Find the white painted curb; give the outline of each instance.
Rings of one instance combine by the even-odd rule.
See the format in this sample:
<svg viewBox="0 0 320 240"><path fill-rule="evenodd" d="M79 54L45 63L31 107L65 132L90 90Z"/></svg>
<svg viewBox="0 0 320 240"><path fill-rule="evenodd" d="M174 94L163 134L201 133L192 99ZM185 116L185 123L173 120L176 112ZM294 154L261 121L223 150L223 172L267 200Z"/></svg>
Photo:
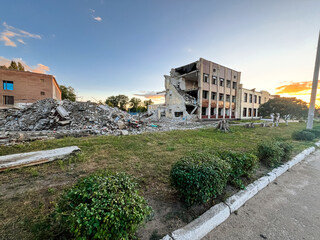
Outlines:
<svg viewBox="0 0 320 240"><path fill-rule="evenodd" d="M205 236L216 227L226 220L230 215L232 213L241 207L244 203L250 199L263 189L270 183L287 171L289 169L306 158L309 155L315 151L315 147L311 147L306 149L297 155L290 161L268 173L268 175L260 178L246 187L246 189L240 191L229 198L224 203L220 203L212 207L207 211L199 217L184 227L176 230L171 234L164 237L160 240L199 240ZM318 147L320 146L320 141L314 144Z"/></svg>
<svg viewBox="0 0 320 240"><path fill-rule="evenodd" d="M214 228L223 222L230 216L230 212L229 208L226 204L222 203L219 203L211 208L199 217L184 227L175 231L171 235L173 239L178 240L190 240L201 239L207 234Z"/></svg>

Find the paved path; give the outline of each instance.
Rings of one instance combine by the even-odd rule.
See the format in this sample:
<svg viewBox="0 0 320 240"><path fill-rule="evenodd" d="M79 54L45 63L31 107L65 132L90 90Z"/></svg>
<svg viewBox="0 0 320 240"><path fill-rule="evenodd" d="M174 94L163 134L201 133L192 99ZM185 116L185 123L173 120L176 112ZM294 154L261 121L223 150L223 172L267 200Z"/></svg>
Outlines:
<svg viewBox="0 0 320 240"><path fill-rule="evenodd" d="M208 240L257 240L261 239L284 240L320 239L320 149L301 163L295 166L276 180L250 200L234 214L233 214L223 223L211 232L203 239Z"/></svg>

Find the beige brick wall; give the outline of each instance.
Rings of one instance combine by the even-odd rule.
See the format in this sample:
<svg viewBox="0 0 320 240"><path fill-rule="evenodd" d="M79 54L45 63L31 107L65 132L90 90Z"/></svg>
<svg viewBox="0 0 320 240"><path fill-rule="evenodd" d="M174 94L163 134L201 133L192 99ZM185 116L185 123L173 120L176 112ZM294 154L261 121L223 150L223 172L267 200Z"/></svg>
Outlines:
<svg viewBox="0 0 320 240"><path fill-rule="evenodd" d="M32 103L42 99L49 98L53 98L61 101L61 93L58 85L55 79L52 75L41 74L39 73L25 72L14 70L6 70L0 69L0 107L9 107L6 105L4 105L4 96L13 96L15 105L17 105L20 103ZM14 86L14 90L4 90L3 85L3 81L12 81ZM41 95L41 92L44 92L44 95Z"/></svg>

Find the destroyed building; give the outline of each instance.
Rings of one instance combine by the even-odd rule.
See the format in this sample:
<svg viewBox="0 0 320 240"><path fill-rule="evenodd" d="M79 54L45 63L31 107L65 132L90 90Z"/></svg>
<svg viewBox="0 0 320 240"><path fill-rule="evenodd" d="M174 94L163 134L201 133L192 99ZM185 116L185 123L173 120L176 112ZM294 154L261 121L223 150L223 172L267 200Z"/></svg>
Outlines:
<svg viewBox="0 0 320 240"><path fill-rule="evenodd" d="M158 111L165 111L164 115L168 118L177 118L190 119L194 118L203 119L207 119L240 118L240 117L237 111L237 95L240 82L241 73L232 69L201 58L199 60L184 66L172 69L169 76L165 74L165 87L166 91L165 98L165 108L161 107Z"/></svg>
<svg viewBox="0 0 320 240"><path fill-rule="evenodd" d="M61 92L56 80L54 76L45 74L23 71L3 69L0 69L0 79L1 83L0 94L0 108L4 108L21 107L31 104L39 100L50 98L57 100L61 100Z"/></svg>

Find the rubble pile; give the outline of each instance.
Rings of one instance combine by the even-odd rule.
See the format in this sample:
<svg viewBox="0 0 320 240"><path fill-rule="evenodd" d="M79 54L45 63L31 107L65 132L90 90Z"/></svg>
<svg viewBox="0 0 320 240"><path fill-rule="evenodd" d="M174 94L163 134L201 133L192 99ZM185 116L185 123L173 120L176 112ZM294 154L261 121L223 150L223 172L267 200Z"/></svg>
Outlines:
<svg viewBox="0 0 320 240"><path fill-rule="evenodd" d="M8 109L0 111L0 131L41 131L46 130L61 131L68 130L89 132L94 134L111 135L126 135L130 132L137 133L144 131L145 126L143 122L133 118L130 114L119 109L90 102L72 102L68 100L59 101L52 99L43 99L23 109Z"/></svg>

